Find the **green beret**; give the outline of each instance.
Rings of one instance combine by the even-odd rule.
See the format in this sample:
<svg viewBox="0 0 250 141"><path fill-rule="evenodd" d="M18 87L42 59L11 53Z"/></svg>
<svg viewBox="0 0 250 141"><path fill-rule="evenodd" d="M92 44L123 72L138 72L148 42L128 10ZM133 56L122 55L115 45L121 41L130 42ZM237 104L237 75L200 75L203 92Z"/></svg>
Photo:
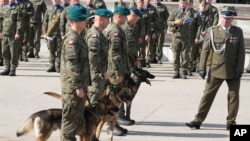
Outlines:
<svg viewBox="0 0 250 141"><path fill-rule="evenodd" d="M117 13L121 15L129 15L130 13L129 9L123 6L115 6L114 13Z"/></svg>
<svg viewBox="0 0 250 141"><path fill-rule="evenodd" d="M70 20L75 21L81 21L85 20L90 16L86 8L85 8L81 6L74 6L70 8L68 12L68 16Z"/></svg>
<svg viewBox="0 0 250 141"><path fill-rule="evenodd" d="M95 15L96 15L104 17L112 17L113 15L112 11L105 9L98 9L96 10L95 11Z"/></svg>
<svg viewBox="0 0 250 141"><path fill-rule="evenodd" d="M140 10L135 7L131 7L130 10L136 14L137 16L142 17L142 12L141 14Z"/></svg>
<svg viewBox="0 0 250 141"><path fill-rule="evenodd" d="M237 13L234 7L235 6L226 6L222 8L221 12L221 16L225 18L232 18L233 16L237 16Z"/></svg>

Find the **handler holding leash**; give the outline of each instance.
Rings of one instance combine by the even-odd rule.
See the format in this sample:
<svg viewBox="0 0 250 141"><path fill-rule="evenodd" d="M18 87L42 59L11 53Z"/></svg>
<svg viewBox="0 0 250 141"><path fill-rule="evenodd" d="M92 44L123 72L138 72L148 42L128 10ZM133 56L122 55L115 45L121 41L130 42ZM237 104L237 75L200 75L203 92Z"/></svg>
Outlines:
<svg viewBox="0 0 250 141"><path fill-rule="evenodd" d="M85 126L84 112L83 99L87 91L87 88L90 84L90 77L88 55L88 48L86 43L80 35L81 31L84 30L87 24L87 19L89 15L87 11L88 10L83 7L74 6L69 10L68 15L70 22L71 28L67 34L66 38L64 40L62 48L61 61L61 83L63 99L62 102L63 103L62 108L62 117L61 132L63 141L76 141L75 136L77 132L79 127Z"/></svg>

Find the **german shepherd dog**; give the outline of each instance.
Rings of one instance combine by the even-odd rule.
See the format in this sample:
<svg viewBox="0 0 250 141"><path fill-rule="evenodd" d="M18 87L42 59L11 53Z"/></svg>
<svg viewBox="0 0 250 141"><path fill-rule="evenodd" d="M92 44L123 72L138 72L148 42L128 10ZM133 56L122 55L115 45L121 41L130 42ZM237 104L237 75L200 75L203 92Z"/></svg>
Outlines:
<svg viewBox="0 0 250 141"><path fill-rule="evenodd" d="M148 79L154 79L155 77L156 76L152 74L146 70L144 70L139 68L134 70L133 70L132 74L132 78L135 83L135 86L129 89L128 88L128 92L132 99L131 98L131 102L130 104L126 104L125 117L128 119L130 119L132 102L137 93L140 86L142 82L144 82L150 85L151 87L151 81Z"/></svg>
<svg viewBox="0 0 250 141"><path fill-rule="evenodd" d="M19 137L33 130L35 131L35 135L36 141L45 141L49 138L53 131L60 129L61 125L62 115L62 109L49 109L47 110L43 110L32 114L17 131L16 135ZM97 101L97 106L101 108L100 109L101 113L97 114L97 113L92 111L87 108L86 109L84 113L86 124L85 126L78 130L81 131L85 131L83 132L78 132L77 135L79 135L81 141L91 141L91 140L95 134L97 125L100 120L102 115L113 115L119 111L119 108L113 105L112 101L110 100L109 96L104 95L101 99ZM51 95L61 100L61 96L59 94L47 92Z"/></svg>

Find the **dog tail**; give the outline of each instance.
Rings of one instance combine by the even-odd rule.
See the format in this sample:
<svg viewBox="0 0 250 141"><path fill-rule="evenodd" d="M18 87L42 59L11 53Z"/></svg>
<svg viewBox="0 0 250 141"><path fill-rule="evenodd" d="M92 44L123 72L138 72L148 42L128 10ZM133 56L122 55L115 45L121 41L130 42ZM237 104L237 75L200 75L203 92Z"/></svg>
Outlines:
<svg viewBox="0 0 250 141"><path fill-rule="evenodd" d="M35 127L33 125L34 121L31 117L27 119L21 127L17 130L16 135L18 137L28 133Z"/></svg>
<svg viewBox="0 0 250 141"><path fill-rule="evenodd" d="M62 100L62 96L60 94L53 92L44 92L44 94L46 94L60 100Z"/></svg>

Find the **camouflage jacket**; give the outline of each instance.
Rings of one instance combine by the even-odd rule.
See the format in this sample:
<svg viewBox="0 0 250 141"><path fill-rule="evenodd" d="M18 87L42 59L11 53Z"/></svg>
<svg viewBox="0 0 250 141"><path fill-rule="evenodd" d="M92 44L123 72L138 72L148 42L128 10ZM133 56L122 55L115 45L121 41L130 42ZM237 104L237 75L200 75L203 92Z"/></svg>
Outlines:
<svg viewBox="0 0 250 141"><path fill-rule="evenodd" d="M170 29L174 29L172 30L173 34L173 37L188 37L189 35L189 25L188 23L184 23L184 24L179 26L175 25L174 21L175 22L178 18L179 19L183 20L189 16L188 12L185 11L183 12L180 11L178 7L177 9L174 9L170 15L168 19L168 25Z"/></svg>
<svg viewBox="0 0 250 141"><path fill-rule="evenodd" d="M55 20L59 15L59 19L63 10L63 6L62 8L61 6L56 10L52 8L47 9L45 14L44 17L43 25L43 29L46 35L46 32L47 34L49 27L50 29L53 24L54 26L54 27L50 35L47 36L54 37L62 37L60 36L60 32L59 25L60 21L56 22Z"/></svg>
<svg viewBox="0 0 250 141"><path fill-rule="evenodd" d="M216 26L218 24L219 20L219 14L218 9L214 6L210 4L208 6L209 18L210 20L208 22L208 27Z"/></svg>
<svg viewBox="0 0 250 141"><path fill-rule="evenodd" d="M168 28L167 22L168 16L169 18L169 13L167 7L161 3L160 3L156 5L156 8L158 16L158 26L157 26L159 30L160 33L162 31L163 33L163 30Z"/></svg>
<svg viewBox="0 0 250 141"><path fill-rule="evenodd" d="M126 36L127 50L128 59L129 71L130 72L132 67L134 67L134 63L138 58L137 49L137 45L135 35L136 34L132 25L130 25L127 21L126 23L122 25L122 28Z"/></svg>
<svg viewBox="0 0 250 141"><path fill-rule="evenodd" d="M64 93L71 93L75 92L76 89L80 88L84 88L85 91L90 84L90 81L88 53L88 48L86 43L78 33L72 30L70 30L67 37L64 40L62 48L61 57L61 63L60 68L61 72L60 75L61 79L62 89Z"/></svg>
<svg viewBox="0 0 250 141"><path fill-rule="evenodd" d="M96 75L102 76L103 72L106 72L107 70L107 60L108 42L104 36L102 32L98 31L98 29L93 25L87 32L85 36L85 39L88 45L89 53L89 60L91 76L91 79L94 79Z"/></svg>
<svg viewBox="0 0 250 141"><path fill-rule="evenodd" d="M187 17L193 18L193 21L189 24L190 26L189 31L189 35L191 36L189 36L191 40L198 39L199 39L200 34L199 33L199 28L202 23L202 20L199 14L193 9L189 9L189 14L188 12L189 16Z"/></svg>
<svg viewBox="0 0 250 141"><path fill-rule="evenodd" d="M120 27L114 23L110 23L106 29L103 32L105 36L109 43L108 56L108 69L107 71L109 75L109 79L112 84L119 84L116 82L116 78L119 76L126 76L124 75L128 73L128 67L126 45L126 38L125 34L121 28L122 27Z"/></svg>
<svg viewBox="0 0 250 141"><path fill-rule="evenodd" d="M143 14L143 15L137 22L134 27L134 29L136 34L136 38L138 41L139 37L140 37L144 38L146 34L146 28L145 30L146 26L146 14L144 14L144 9L141 9L141 11Z"/></svg>
<svg viewBox="0 0 250 141"><path fill-rule="evenodd" d="M7 4L6 6L2 7L0 11L0 12L3 17L3 21L1 26L2 28L2 34L5 35L13 35L18 34L20 35L22 27L22 23L21 18L22 18L20 13L16 6L14 5L11 7L10 8Z"/></svg>
<svg viewBox="0 0 250 141"><path fill-rule="evenodd" d="M153 34L153 33L158 31L158 16L156 8L150 4L144 9L144 11L145 9L144 14L146 21L145 20L146 25L145 28L146 30L146 34L149 35Z"/></svg>
<svg viewBox="0 0 250 141"><path fill-rule="evenodd" d="M30 18L30 23L42 23L43 17L43 16L45 13L47 9L47 7L44 1L45 0L31 0L32 4L33 4L34 12L33 16Z"/></svg>
<svg viewBox="0 0 250 141"><path fill-rule="evenodd" d="M18 2L17 4L17 8L19 9L22 16L22 22L25 27L29 26L30 17L32 17L34 13L34 9L33 4L28 0L23 1L25 2Z"/></svg>

